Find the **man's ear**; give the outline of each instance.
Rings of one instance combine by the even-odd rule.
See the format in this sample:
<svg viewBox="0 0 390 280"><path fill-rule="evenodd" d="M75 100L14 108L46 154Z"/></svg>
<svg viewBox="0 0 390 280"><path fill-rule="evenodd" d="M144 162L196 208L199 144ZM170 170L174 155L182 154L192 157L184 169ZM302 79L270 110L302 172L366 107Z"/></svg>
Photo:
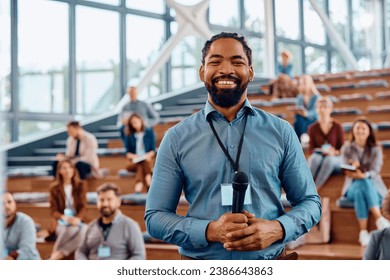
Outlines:
<svg viewBox="0 0 390 280"><path fill-rule="evenodd" d="M204 68L202 64L199 69L199 77L202 82L204 82Z"/></svg>
<svg viewBox="0 0 390 280"><path fill-rule="evenodd" d="M253 66L250 66L249 71L249 80L251 83L254 79L254 71Z"/></svg>

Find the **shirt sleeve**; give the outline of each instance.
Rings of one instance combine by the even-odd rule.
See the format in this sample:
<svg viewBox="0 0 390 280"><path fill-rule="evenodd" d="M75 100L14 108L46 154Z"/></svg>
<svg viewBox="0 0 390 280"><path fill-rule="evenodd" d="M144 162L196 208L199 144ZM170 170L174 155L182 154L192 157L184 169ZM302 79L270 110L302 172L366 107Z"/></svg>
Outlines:
<svg viewBox="0 0 390 280"><path fill-rule="evenodd" d="M364 252L363 259L364 260L376 260L378 252L376 251L378 246L378 235L376 231L375 233L373 233L366 248Z"/></svg>
<svg viewBox="0 0 390 280"><path fill-rule="evenodd" d="M145 245L142 233L139 226L137 222L133 222L128 224L128 230L130 233L130 237L128 240L128 248L131 253L129 260L145 260L146 258L146 252Z"/></svg>
<svg viewBox="0 0 390 280"><path fill-rule="evenodd" d="M19 247L17 251L18 255L17 259L20 260L27 260L36 259L36 253L35 255L36 249L36 231L35 226L33 221L29 219L25 219L21 228L20 234L20 238Z"/></svg>
<svg viewBox="0 0 390 280"><path fill-rule="evenodd" d="M318 95L315 94L311 99L309 102L309 108L307 110L307 119L314 120L318 118L318 115L316 109L316 104L318 99Z"/></svg>
<svg viewBox="0 0 390 280"><path fill-rule="evenodd" d="M372 148L372 157L370 163L370 169L368 172L370 173L370 177L374 177L379 175L383 164L383 153L381 147L377 146L378 147Z"/></svg>
<svg viewBox="0 0 390 280"><path fill-rule="evenodd" d="M384 198L382 204L382 209L383 215L386 219L390 220L390 189L387 194Z"/></svg>
<svg viewBox="0 0 390 280"><path fill-rule="evenodd" d="M89 250L86 240L87 240L87 237L91 230L93 225L91 224L90 224L87 229L86 233L84 235L82 240L81 241L80 246L76 249L75 254L75 259L78 260L88 260Z"/></svg>
<svg viewBox="0 0 390 280"><path fill-rule="evenodd" d="M175 244L181 247L190 249L206 247L208 243L205 236L206 228L211 220L202 220L191 217L184 217L176 214L176 209L181 195L184 182L182 171L178 163L177 150L177 145L178 141L175 137L173 130L169 129L161 144L157 155L155 168L151 187L148 193L146 205L145 221L149 234L155 238L163 240L168 243Z"/></svg>
<svg viewBox="0 0 390 280"><path fill-rule="evenodd" d="M280 174L282 185L288 200L293 208L277 219L282 225L285 231L285 235L284 242L288 242L297 238L310 230L315 225L319 222L322 212L321 202L309 168L298 139L292 129L288 128L286 134L284 141L284 146L285 153L284 158L280 167Z"/></svg>
<svg viewBox="0 0 390 280"><path fill-rule="evenodd" d="M87 134L85 138L85 143L83 151L80 151L81 153L80 157L77 158L77 161L83 161L88 163L91 164L93 158L96 156L97 152L98 145L97 140L92 134Z"/></svg>

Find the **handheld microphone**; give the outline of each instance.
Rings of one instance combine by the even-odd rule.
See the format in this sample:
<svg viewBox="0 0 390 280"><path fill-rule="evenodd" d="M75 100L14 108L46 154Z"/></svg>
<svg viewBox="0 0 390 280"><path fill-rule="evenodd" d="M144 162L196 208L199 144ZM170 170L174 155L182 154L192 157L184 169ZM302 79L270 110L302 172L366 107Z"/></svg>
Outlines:
<svg viewBox="0 0 390 280"><path fill-rule="evenodd" d="M233 189L232 214L233 213L241 213L243 210L244 201L245 197L246 190L248 186L248 176L243 172L239 171L234 174L232 185Z"/></svg>

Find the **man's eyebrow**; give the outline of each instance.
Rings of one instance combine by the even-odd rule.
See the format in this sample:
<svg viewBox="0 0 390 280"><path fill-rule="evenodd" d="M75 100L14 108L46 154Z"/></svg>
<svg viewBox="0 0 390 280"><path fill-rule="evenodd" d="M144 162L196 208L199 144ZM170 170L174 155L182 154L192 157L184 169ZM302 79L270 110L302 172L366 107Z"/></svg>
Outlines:
<svg viewBox="0 0 390 280"><path fill-rule="evenodd" d="M210 55L209 59L216 58L223 58L223 56L218 54L212 54L214 55Z"/></svg>
<svg viewBox="0 0 390 280"><path fill-rule="evenodd" d="M240 59L245 60L245 58L243 56L239 55L233 55L235 56L231 56L230 59ZM217 54L212 54L214 55L210 55L209 59L216 58L223 58L223 55Z"/></svg>
<svg viewBox="0 0 390 280"><path fill-rule="evenodd" d="M243 59L244 61L244 57L243 57L240 55L235 55L230 58L232 59Z"/></svg>

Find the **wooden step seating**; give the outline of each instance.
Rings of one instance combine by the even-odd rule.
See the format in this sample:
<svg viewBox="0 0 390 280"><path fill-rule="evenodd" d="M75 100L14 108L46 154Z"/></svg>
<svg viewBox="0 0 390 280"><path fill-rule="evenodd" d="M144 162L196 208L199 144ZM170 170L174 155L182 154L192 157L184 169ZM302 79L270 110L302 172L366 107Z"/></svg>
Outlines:
<svg viewBox="0 0 390 280"><path fill-rule="evenodd" d="M364 251L358 242L359 228L358 222L353 208L341 208L337 206L337 199L341 196L341 192L344 181L344 175L332 175L325 184L318 192L321 197L329 197L330 201L331 219L331 241L327 244L312 244L304 245L293 250L297 252L299 256L299 259L313 260L330 259L337 260L341 259L356 260L361 259ZM382 177L386 185L390 188L390 173L382 173ZM370 215L369 220L369 230L373 230L376 229L374 219Z"/></svg>
<svg viewBox="0 0 390 280"><path fill-rule="evenodd" d="M145 243L146 253L146 260L179 260L181 259L180 255L178 251L178 246L169 244ZM37 242L37 248L43 260L48 259L52 251L55 242ZM72 257L68 259L73 259Z"/></svg>
<svg viewBox="0 0 390 280"><path fill-rule="evenodd" d="M43 203L18 203L17 206L18 210L31 216L35 222L43 228L49 228L50 224L50 211L48 201ZM130 217L139 223L142 231L146 231L146 228L144 220L145 209L145 205L122 205L120 208L123 214ZM88 204L87 209L88 222L100 215L96 207L96 205ZM177 211L178 214L184 216L188 209L188 204L179 204Z"/></svg>
<svg viewBox="0 0 390 280"><path fill-rule="evenodd" d="M49 228L51 220L50 215L49 203L17 203L18 210L31 216L35 222L43 228ZM153 259L157 260L162 259L180 259L177 246L163 243L146 243L147 259ZM139 205L122 205L120 208L124 215L128 216L135 220L140 226L142 231L146 231L146 227L144 222L145 204L141 204ZM42 258L44 259L48 258L52 250L53 242L45 242L41 243L36 243ZM87 215L88 217L87 222L99 216L99 213L95 205L91 205L89 204L87 208ZM184 216L188 209L188 205L183 199L177 209L177 214Z"/></svg>
<svg viewBox="0 0 390 280"><path fill-rule="evenodd" d="M159 147L163 137L168 129L173 126L177 124L183 118L176 118L174 119L165 121L158 124L153 127L154 131L156 135L156 147ZM122 140L118 138L119 139L109 139L107 143L107 148L122 148L123 144Z"/></svg>
<svg viewBox="0 0 390 280"><path fill-rule="evenodd" d="M54 180L52 176L40 176L36 177L7 178L7 189L11 192L48 192L50 183ZM123 193L133 193L134 191L135 177L130 175L128 176L109 175L99 179L86 179L88 192L92 192L96 191L97 187L104 183L110 182L118 185L121 189Z"/></svg>

